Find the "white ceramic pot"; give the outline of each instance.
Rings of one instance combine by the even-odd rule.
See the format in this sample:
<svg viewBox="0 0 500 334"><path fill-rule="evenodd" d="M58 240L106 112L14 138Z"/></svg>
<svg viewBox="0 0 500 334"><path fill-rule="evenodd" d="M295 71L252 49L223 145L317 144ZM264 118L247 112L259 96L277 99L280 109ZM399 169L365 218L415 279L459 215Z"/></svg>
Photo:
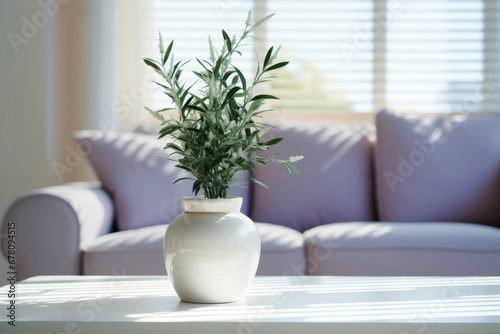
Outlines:
<svg viewBox="0 0 500 334"><path fill-rule="evenodd" d="M242 197L232 197L221 199L208 199L197 197L184 197L182 201L184 212L172 221L166 231L164 242L164 258L167 272L175 290L182 301L198 303L220 303L237 301L241 299L255 276L260 256L260 237L257 229L252 220L240 212L242 201Z"/></svg>

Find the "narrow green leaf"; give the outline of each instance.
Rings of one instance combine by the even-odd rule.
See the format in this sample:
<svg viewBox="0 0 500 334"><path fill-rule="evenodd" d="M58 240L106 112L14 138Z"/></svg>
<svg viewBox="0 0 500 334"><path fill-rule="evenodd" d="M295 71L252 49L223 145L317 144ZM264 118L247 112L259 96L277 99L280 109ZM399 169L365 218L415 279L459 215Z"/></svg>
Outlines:
<svg viewBox="0 0 500 334"><path fill-rule="evenodd" d="M234 87L227 93L226 97L221 106L222 108L229 100L229 99L233 97L236 92L242 88L239 87Z"/></svg>
<svg viewBox="0 0 500 334"><path fill-rule="evenodd" d="M185 108L186 109L191 109L196 110L202 113L206 113L208 111L206 110L194 105L190 105Z"/></svg>
<svg viewBox="0 0 500 334"><path fill-rule="evenodd" d="M194 83L189 87L185 90L180 99L182 104L183 102L184 104L184 101L190 90L196 83L196 82Z"/></svg>
<svg viewBox="0 0 500 334"><path fill-rule="evenodd" d="M168 47L164 56L163 60L163 64L164 66L167 61L171 52L173 45L174 41L171 41L171 42Z"/></svg>
<svg viewBox="0 0 500 334"><path fill-rule="evenodd" d="M154 83L168 91L170 91L170 88L165 85L155 81L152 82Z"/></svg>
<svg viewBox="0 0 500 334"><path fill-rule="evenodd" d="M262 100L255 100L257 101L253 101L249 109L249 113L252 114L261 107L264 101Z"/></svg>
<svg viewBox="0 0 500 334"><path fill-rule="evenodd" d="M146 57L142 59L147 60L158 65L161 65L161 63L151 58Z"/></svg>
<svg viewBox="0 0 500 334"><path fill-rule="evenodd" d="M172 75L174 75L179 67L179 66L181 63L181 61L178 61L174 66L172 71Z"/></svg>
<svg viewBox="0 0 500 334"><path fill-rule="evenodd" d="M221 187L226 188L229 186L221 180L219 179L215 179L215 182L221 186Z"/></svg>
<svg viewBox="0 0 500 334"><path fill-rule="evenodd" d="M155 63L152 59L146 58L143 59L146 64L151 67L160 72L162 72L161 68L157 65Z"/></svg>
<svg viewBox="0 0 500 334"><path fill-rule="evenodd" d="M268 51L265 57L265 59L263 65L264 69L267 66L272 55L273 47L271 47Z"/></svg>
<svg viewBox="0 0 500 334"><path fill-rule="evenodd" d="M160 132L161 133L169 132L170 133L181 128L181 126L177 124L171 124L161 129Z"/></svg>
<svg viewBox="0 0 500 334"><path fill-rule="evenodd" d="M285 168L290 175L292 173L290 169L285 163L281 162L282 164Z"/></svg>
<svg viewBox="0 0 500 334"><path fill-rule="evenodd" d="M269 189L265 184L260 181L256 180L258 179L250 178L245 178L248 179L250 181L255 183L259 185L265 187L263 188Z"/></svg>
<svg viewBox="0 0 500 334"><path fill-rule="evenodd" d="M289 173L296 172L294 173L299 173L299 172L295 167L290 164L286 162L282 162L282 163L285 167Z"/></svg>
<svg viewBox="0 0 500 334"><path fill-rule="evenodd" d="M246 80L244 76L240 70L234 66L233 67L234 69L237 73L240 80L242 84L242 87L243 91L246 91Z"/></svg>
<svg viewBox="0 0 500 334"><path fill-rule="evenodd" d="M195 180L195 179L188 177L184 177L180 178L174 181L173 184L175 184L180 181L185 180Z"/></svg>
<svg viewBox="0 0 500 334"><path fill-rule="evenodd" d="M182 69L179 68L175 73L174 79L178 81L182 72Z"/></svg>
<svg viewBox="0 0 500 334"><path fill-rule="evenodd" d="M182 107L183 110L187 109L187 108L190 104L192 101L194 97L192 96L191 96Z"/></svg>
<svg viewBox="0 0 500 334"><path fill-rule="evenodd" d="M276 97L271 95L264 94L260 94L260 95L255 96L249 101L255 101L265 99L280 99Z"/></svg>
<svg viewBox="0 0 500 334"><path fill-rule="evenodd" d="M184 130L193 132L197 133L200 133L201 131L200 129L194 128L187 128Z"/></svg>
<svg viewBox="0 0 500 334"><path fill-rule="evenodd" d="M226 72L226 73L223 78L224 81L226 81L231 75L235 73L235 71L230 71Z"/></svg>
<svg viewBox="0 0 500 334"><path fill-rule="evenodd" d="M180 168L189 172L192 172L192 170L185 166L180 164L176 164L175 167Z"/></svg>
<svg viewBox="0 0 500 334"><path fill-rule="evenodd" d="M244 163L238 163L236 164L242 168L242 169L247 170L251 172L254 172L253 168L250 166Z"/></svg>
<svg viewBox="0 0 500 334"><path fill-rule="evenodd" d="M234 120L238 119L239 115L238 110L239 108L234 97L229 99L229 106L232 113L234 113Z"/></svg>
<svg viewBox="0 0 500 334"><path fill-rule="evenodd" d="M174 95L168 92L164 92L164 94L168 96L173 100L175 99Z"/></svg>
<svg viewBox="0 0 500 334"><path fill-rule="evenodd" d="M192 191L196 194L198 193L202 184L202 181L198 179L199 180L196 180L193 184Z"/></svg>
<svg viewBox="0 0 500 334"><path fill-rule="evenodd" d="M213 167L214 165L214 167L221 163L223 159L223 155L221 154L220 154L213 160L212 165Z"/></svg>
<svg viewBox="0 0 500 334"><path fill-rule="evenodd" d="M156 139L160 139L168 135L168 133L164 133L160 134L160 136Z"/></svg>
<svg viewBox="0 0 500 334"><path fill-rule="evenodd" d="M249 141L252 141L253 138L257 138L255 139L259 140L259 135L258 137L259 132L258 128L257 130L254 130L251 135L249 139Z"/></svg>
<svg viewBox="0 0 500 334"><path fill-rule="evenodd" d="M231 52L232 49L231 40L228 35L224 30L222 30L222 34L227 46L229 52Z"/></svg>
<svg viewBox="0 0 500 334"><path fill-rule="evenodd" d="M177 145L173 143L167 143L165 147L164 146L164 150L171 149L175 150L176 151L183 151L182 148Z"/></svg>
<svg viewBox="0 0 500 334"><path fill-rule="evenodd" d="M269 146L274 145L278 143L284 139L280 137L278 138L274 138L264 143L265 146Z"/></svg>
<svg viewBox="0 0 500 334"><path fill-rule="evenodd" d="M242 185L235 185L230 187L229 186L228 190L239 188L245 188L245 189L249 187Z"/></svg>
<svg viewBox="0 0 500 334"><path fill-rule="evenodd" d="M218 78L218 72L223 60L222 56L221 58L220 56L217 61L213 71L215 78Z"/></svg>
<svg viewBox="0 0 500 334"><path fill-rule="evenodd" d="M201 79L205 81L205 77L202 73L195 71L193 71L194 74Z"/></svg>
<svg viewBox="0 0 500 334"><path fill-rule="evenodd" d="M175 110L175 108L162 108L164 109L160 109L155 112L162 112L171 110Z"/></svg>
<svg viewBox="0 0 500 334"><path fill-rule="evenodd" d="M263 166L267 166L267 164L264 160L260 159L259 160L258 158L257 163Z"/></svg>
<svg viewBox="0 0 500 334"><path fill-rule="evenodd" d="M282 67L286 66L289 62L287 61L285 62L281 62L271 66L269 68L265 69L265 72L270 71L281 68Z"/></svg>
<svg viewBox="0 0 500 334"><path fill-rule="evenodd" d="M209 70L203 62L198 58L196 58L196 59L201 66L208 72L209 72Z"/></svg>

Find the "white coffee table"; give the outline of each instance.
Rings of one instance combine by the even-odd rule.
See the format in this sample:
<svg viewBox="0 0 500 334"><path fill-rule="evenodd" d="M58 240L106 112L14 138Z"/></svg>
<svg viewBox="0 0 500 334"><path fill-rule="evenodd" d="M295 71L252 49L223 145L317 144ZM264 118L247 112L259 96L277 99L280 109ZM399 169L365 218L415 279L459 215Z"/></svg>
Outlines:
<svg viewBox="0 0 500 334"><path fill-rule="evenodd" d="M205 333L438 333L500 333L500 277L275 277L256 277L245 299L237 303L219 304L192 304L181 302L176 295L167 277L159 276L39 276L16 284L15 313L15 327L8 325L6 315L10 300L7 295L9 287L5 286L0 289L0 332L85 333L124 332Z"/></svg>

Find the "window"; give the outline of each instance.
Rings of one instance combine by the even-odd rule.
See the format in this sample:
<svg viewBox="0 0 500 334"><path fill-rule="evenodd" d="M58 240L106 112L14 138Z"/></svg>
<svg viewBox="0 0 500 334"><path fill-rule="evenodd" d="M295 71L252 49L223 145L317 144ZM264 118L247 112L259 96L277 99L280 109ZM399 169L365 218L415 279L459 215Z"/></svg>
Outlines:
<svg viewBox="0 0 500 334"><path fill-rule="evenodd" d="M327 0L225 0L205 1L201 0L167 1L155 0L150 10L153 16L152 23L144 32L144 49L149 56L157 55L157 31L162 31L166 40L175 39L175 58L188 60L194 57L208 57L207 37L210 33L216 43L222 43L220 29L225 29L229 34L240 33L249 8L253 10L257 19L274 12L278 14L256 34L263 42L254 42L239 60L244 71L250 74L255 66L255 52L261 60L270 45L283 45L280 59L292 61L289 65L276 73L276 78L266 90L282 99L274 102L273 107L288 114L319 113L372 113L386 107L401 111L441 113L446 112L492 112L500 110L500 95L497 88L499 65L499 28L500 16L496 0L355 0L349 1ZM164 107L168 100L159 93L155 95L153 107Z"/></svg>
<svg viewBox="0 0 500 334"><path fill-rule="evenodd" d="M462 1L451 1L422 0L418 1L405 2L397 13L393 15L387 26L385 51L385 98L380 101L399 109L424 112L478 112L495 110L494 106L489 103L492 92L495 57L494 48L496 44L495 19L490 7L494 2L476 0Z"/></svg>

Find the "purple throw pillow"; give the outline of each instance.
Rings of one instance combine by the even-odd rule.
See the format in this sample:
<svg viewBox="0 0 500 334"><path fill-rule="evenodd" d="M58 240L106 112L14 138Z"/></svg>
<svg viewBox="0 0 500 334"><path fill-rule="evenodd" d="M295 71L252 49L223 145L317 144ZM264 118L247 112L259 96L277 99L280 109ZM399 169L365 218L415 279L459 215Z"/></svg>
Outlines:
<svg viewBox="0 0 500 334"><path fill-rule="evenodd" d="M285 159L293 155L303 155L304 159L294 163L295 167L299 170L299 174L288 174L282 165L271 163L266 167L258 166L255 172L255 178L267 185L269 189L254 184L252 190L252 217L255 221L271 223L287 226L299 231L304 231L317 226L336 222L357 221L371 221L375 219L374 212L372 156L374 129L369 124L322 126L311 124L291 123L273 123L277 128L271 130L263 139L267 140L276 137L284 137L283 141L271 147L271 152L281 152L278 157Z"/></svg>

